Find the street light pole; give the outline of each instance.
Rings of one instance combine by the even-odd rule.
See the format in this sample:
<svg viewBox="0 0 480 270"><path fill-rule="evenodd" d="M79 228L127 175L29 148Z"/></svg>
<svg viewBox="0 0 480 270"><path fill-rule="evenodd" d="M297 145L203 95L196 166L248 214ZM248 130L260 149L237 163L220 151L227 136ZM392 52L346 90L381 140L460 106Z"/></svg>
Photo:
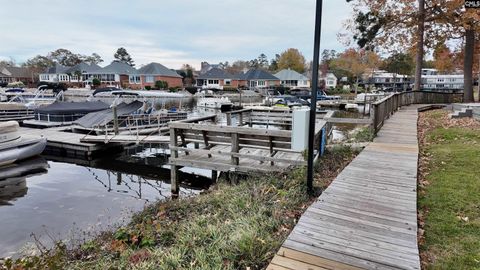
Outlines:
<svg viewBox="0 0 480 270"><path fill-rule="evenodd" d="M316 117L316 107L318 86L320 49L321 32L322 16L323 0L316 0L316 11L314 43L313 65L312 72L312 93L310 113L309 126L308 148L307 173L307 188L309 193L313 193L313 188L314 160L314 137Z"/></svg>

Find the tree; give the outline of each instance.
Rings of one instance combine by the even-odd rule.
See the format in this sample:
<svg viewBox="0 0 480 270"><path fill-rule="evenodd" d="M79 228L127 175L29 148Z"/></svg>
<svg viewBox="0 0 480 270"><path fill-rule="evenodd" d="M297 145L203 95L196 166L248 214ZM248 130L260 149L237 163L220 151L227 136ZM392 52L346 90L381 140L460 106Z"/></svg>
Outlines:
<svg viewBox="0 0 480 270"><path fill-rule="evenodd" d="M119 47L114 55L115 61L125 63L133 67L135 66L134 62L132 58L129 54L125 48L121 47L120 48Z"/></svg>
<svg viewBox="0 0 480 270"><path fill-rule="evenodd" d="M269 69L271 72L275 72L278 71L279 67L278 69L278 63L280 56L279 54L276 54L274 59L271 60L270 64Z"/></svg>
<svg viewBox="0 0 480 270"><path fill-rule="evenodd" d="M231 66L226 67L226 71L232 74L235 74L240 73L250 68L249 62L248 61L238 60L234 62L230 65Z"/></svg>
<svg viewBox="0 0 480 270"><path fill-rule="evenodd" d="M259 67L264 69L268 69L269 65L269 62L267 56L263 53L259 55L257 59L258 65Z"/></svg>
<svg viewBox="0 0 480 270"><path fill-rule="evenodd" d="M93 84L94 88L96 88L101 85L101 81L97 78L94 78L92 81L92 86Z"/></svg>
<svg viewBox="0 0 480 270"><path fill-rule="evenodd" d="M343 52L344 53L339 54L338 58L334 59L331 64L333 67L347 71L351 73L355 78L355 93L359 92L358 91L358 84L361 77L368 69L372 70L377 68L379 64L380 58L375 52L363 50L363 49L358 50L351 48Z"/></svg>
<svg viewBox="0 0 480 270"><path fill-rule="evenodd" d="M192 66L188 64L184 64L182 67L181 72L183 74L179 74L181 75L183 79L183 83L188 86L192 86L195 82L193 71L193 67ZM227 64L228 66L228 62L226 62Z"/></svg>
<svg viewBox="0 0 480 270"><path fill-rule="evenodd" d="M90 65L97 65L105 61L101 58L101 56L95 53L94 53L90 56L86 56L82 57L84 62Z"/></svg>
<svg viewBox="0 0 480 270"><path fill-rule="evenodd" d="M76 65L82 62L84 58L84 56L79 54L75 54L70 51L66 49L57 49L57 50L50 52L47 56L47 58L62 65L71 67Z"/></svg>
<svg viewBox="0 0 480 270"><path fill-rule="evenodd" d="M16 64L13 58L10 58L10 60L0 60L0 67L8 67L8 66L12 67L16 66Z"/></svg>
<svg viewBox="0 0 480 270"><path fill-rule="evenodd" d="M294 48L290 48L280 54L280 56L278 60L278 69L282 70L283 69L291 69L296 71L300 73L305 73L306 63L305 57L301 54L299 50Z"/></svg>
<svg viewBox="0 0 480 270"><path fill-rule="evenodd" d="M434 50L433 54L434 60L434 67L439 71L445 73L450 73L454 71L455 69L455 55L450 49L450 48L443 43L444 44L439 44Z"/></svg>
<svg viewBox="0 0 480 270"><path fill-rule="evenodd" d="M384 69L389 72L405 75L410 75L414 73L415 68L415 64L412 57L410 55L403 53L395 53L390 56L386 59L385 60L382 66L382 69Z"/></svg>

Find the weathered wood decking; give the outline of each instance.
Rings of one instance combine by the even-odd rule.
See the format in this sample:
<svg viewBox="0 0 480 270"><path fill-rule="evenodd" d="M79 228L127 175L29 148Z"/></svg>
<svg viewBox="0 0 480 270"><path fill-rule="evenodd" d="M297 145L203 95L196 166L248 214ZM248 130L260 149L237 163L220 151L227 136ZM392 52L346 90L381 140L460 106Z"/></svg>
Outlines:
<svg viewBox="0 0 480 270"><path fill-rule="evenodd" d="M386 121L377 138L348 166L344 169L313 205L309 207L274 258L267 269L420 269L417 239L416 183L418 152L417 131L418 105L403 108Z"/></svg>

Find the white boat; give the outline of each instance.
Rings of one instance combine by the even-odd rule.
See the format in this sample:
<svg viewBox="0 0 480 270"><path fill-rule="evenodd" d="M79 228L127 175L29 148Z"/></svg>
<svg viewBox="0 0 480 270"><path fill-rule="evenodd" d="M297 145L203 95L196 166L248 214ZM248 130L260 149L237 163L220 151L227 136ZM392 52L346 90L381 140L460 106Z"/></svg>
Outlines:
<svg viewBox="0 0 480 270"><path fill-rule="evenodd" d="M357 95L355 99L355 103L362 103L367 102L367 103L376 101L388 96L388 93L380 92L376 92L378 93L361 93Z"/></svg>
<svg viewBox="0 0 480 270"><path fill-rule="evenodd" d="M0 123L0 166L8 165L17 161L24 160L42 153L46 147L47 141L46 139L41 137L35 138L23 138L19 133L19 126L18 122L12 121Z"/></svg>
<svg viewBox="0 0 480 270"><path fill-rule="evenodd" d="M223 111L231 110L233 106L233 104L228 97L199 97L197 104L198 107L203 107L208 108L219 109Z"/></svg>
<svg viewBox="0 0 480 270"><path fill-rule="evenodd" d="M345 109L348 111L358 111L359 106L356 104L349 103L345 105Z"/></svg>

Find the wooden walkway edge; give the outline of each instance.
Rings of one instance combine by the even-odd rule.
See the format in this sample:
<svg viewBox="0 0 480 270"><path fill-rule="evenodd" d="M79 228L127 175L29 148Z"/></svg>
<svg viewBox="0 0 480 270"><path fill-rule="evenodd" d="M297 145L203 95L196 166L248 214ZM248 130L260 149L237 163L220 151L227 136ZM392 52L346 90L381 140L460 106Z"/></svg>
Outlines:
<svg viewBox="0 0 480 270"><path fill-rule="evenodd" d="M365 148L337 177L318 199L308 208L278 252L267 269L288 269L292 270L309 269L420 269L420 264L417 240L417 169L418 155L417 122L419 105L402 108L387 120L374 141Z"/></svg>

